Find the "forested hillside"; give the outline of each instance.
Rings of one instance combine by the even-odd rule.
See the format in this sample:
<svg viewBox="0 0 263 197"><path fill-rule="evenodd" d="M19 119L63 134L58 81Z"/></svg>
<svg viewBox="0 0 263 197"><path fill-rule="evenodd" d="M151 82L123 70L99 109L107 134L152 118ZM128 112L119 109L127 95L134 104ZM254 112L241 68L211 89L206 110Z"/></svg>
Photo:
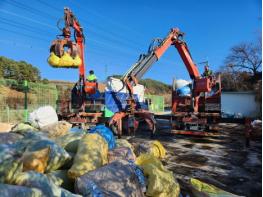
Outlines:
<svg viewBox="0 0 263 197"><path fill-rule="evenodd" d="M17 61L10 59L6 57L0 56L0 78L10 79L21 80L27 80L33 82L39 81L41 78L40 72L38 68L35 66L24 61Z"/></svg>

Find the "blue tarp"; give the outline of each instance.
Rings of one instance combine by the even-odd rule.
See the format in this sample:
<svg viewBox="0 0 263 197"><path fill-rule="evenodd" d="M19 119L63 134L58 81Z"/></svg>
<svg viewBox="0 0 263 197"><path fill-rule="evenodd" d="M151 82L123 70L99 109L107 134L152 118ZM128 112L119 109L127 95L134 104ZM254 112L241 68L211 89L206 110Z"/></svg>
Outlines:
<svg viewBox="0 0 263 197"><path fill-rule="evenodd" d="M105 94L105 105L107 108L109 110L114 113L117 112L125 110L127 106L128 93L118 92L106 91ZM143 104L138 101L138 95L134 94L134 96L136 103L136 107L139 109L144 109L145 106L141 105Z"/></svg>
<svg viewBox="0 0 263 197"><path fill-rule="evenodd" d="M89 132L90 133L97 133L103 137L107 142L108 144L109 150L114 149L116 146L115 138L112 131L107 127L104 125L97 125L99 126L92 127Z"/></svg>
<svg viewBox="0 0 263 197"><path fill-rule="evenodd" d="M189 86L183 86L183 87L176 89L178 95L181 96L187 96L191 94L191 90Z"/></svg>

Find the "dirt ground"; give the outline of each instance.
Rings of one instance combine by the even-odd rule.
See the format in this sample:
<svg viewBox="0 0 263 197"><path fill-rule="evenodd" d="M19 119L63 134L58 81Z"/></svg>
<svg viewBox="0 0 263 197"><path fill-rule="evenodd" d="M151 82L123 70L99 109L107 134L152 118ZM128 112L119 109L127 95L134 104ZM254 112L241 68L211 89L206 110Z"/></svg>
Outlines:
<svg viewBox="0 0 263 197"><path fill-rule="evenodd" d="M175 176L179 181L187 179L191 177L197 178L203 181L214 185L229 192L239 195L250 197L262 196L262 143L261 139L251 141L250 148L245 148L244 126L240 124L230 123L221 123L218 125L219 131L216 136L202 137L198 137L182 136L169 134L169 127L161 121L158 121L158 133L156 137L165 147L168 152L168 156L163 163L169 170L173 171ZM146 139L150 139L146 133L141 134L137 133L135 137L129 139L130 142L137 143L142 143Z"/></svg>

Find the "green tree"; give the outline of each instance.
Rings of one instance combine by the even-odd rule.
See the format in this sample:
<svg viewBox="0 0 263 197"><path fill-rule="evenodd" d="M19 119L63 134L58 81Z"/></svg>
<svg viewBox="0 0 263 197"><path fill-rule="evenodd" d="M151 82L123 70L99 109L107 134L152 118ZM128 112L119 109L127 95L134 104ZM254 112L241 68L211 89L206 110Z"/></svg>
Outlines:
<svg viewBox="0 0 263 197"><path fill-rule="evenodd" d="M38 81L41 79L40 72L38 68L24 61L15 61L11 59L1 56L0 57L0 77L6 78L9 79L14 79L19 81L22 80L26 80L34 82Z"/></svg>

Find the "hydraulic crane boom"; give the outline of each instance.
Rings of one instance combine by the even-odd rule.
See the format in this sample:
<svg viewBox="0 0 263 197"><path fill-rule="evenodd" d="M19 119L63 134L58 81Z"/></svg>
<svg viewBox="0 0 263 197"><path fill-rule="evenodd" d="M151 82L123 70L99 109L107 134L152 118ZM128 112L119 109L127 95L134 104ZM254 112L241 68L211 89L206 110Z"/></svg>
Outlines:
<svg viewBox="0 0 263 197"><path fill-rule="evenodd" d="M159 42L157 46L153 46L155 42L153 42L148 51L148 54L144 55L141 56L138 62L134 65L131 68L123 77L123 79L129 78L129 76L137 77L135 78L138 80L142 79L141 78L155 62L157 62L170 46L173 45L176 47L184 63L185 64L191 78L192 79L198 78L201 76L200 75L197 68L195 64L194 64L187 46L185 42L181 39L183 35L183 33L178 29L171 29L171 30L166 38L162 40L158 39L154 41L160 41Z"/></svg>
<svg viewBox="0 0 263 197"><path fill-rule="evenodd" d="M74 30L74 34L75 40L80 49L80 57L82 61L80 66L79 67L80 83L81 81L83 85L84 84L85 76L85 71L84 52L84 46L85 38L83 33L83 29L77 19L69 8L64 8L64 16L65 26L63 29L63 34L64 38L70 40L71 34L71 28L75 29Z"/></svg>
<svg viewBox="0 0 263 197"><path fill-rule="evenodd" d="M210 90L210 79L202 79L196 65L194 63L186 43L182 39L184 34L177 28L173 28L163 40L159 39L156 39L149 48L148 53L140 56L139 60L134 64L122 78L122 79L126 86L129 92L131 99L133 99L133 90L132 86L137 83L154 63L158 61L161 57L171 45L174 45L182 59L188 71L190 77L193 81L193 92L194 104L193 108L196 113L198 110L198 100L200 92L206 92ZM154 44L157 40L157 45Z"/></svg>

